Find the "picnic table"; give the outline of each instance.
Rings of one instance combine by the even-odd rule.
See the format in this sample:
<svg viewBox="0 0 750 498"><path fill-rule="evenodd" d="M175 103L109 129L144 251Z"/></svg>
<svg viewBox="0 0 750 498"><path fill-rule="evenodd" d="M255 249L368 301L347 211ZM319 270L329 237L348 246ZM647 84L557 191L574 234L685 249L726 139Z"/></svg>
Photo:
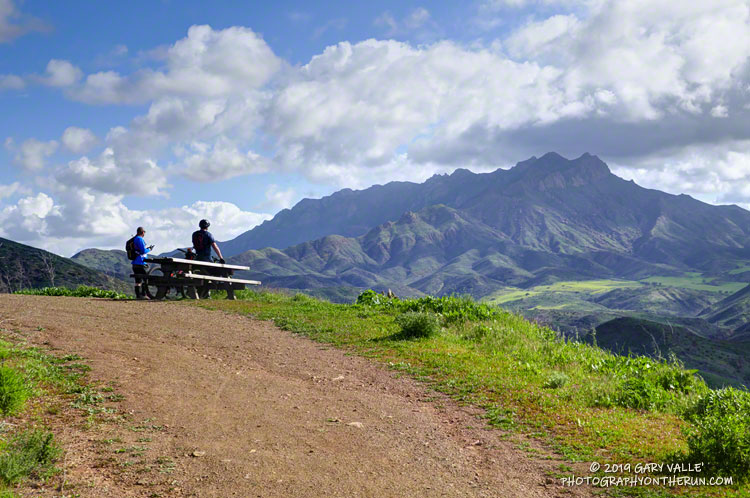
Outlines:
<svg viewBox="0 0 750 498"><path fill-rule="evenodd" d="M144 282L147 295L153 299L163 300L173 290L185 298L199 299L208 297L211 290L225 290L227 294L227 299L234 300L235 296L234 291L244 289L246 285L261 285L260 281L233 278L234 271L251 270L248 266L243 266L200 261L196 260L171 257L162 257L158 258L149 258L144 261L150 265L146 276L138 275ZM131 278L136 278L136 274L131 274Z"/></svg>

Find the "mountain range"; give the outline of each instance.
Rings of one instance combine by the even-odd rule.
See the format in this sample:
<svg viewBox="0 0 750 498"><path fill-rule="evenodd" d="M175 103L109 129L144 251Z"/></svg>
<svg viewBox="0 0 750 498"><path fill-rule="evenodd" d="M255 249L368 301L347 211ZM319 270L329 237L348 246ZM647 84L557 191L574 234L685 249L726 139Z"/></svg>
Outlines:
<svg viewBox="0 0 750 498"><path fill-rule="evenodd" d="M750 260L750 212L735 206L713 206L684 195L675 195L644 188L615 176L601 159L586 153L573 161L552 153L517 164L514 168L479 174L460 169L450 175L436 175L424 183L394 182L360 191L344 190L319 200L308 199L221 246L232 262L252 266L252 276L277 286L304 289L339 287L389 289L404 295L467 293L481 299L508 287L524 289L555 282L606 279L642 281L651 277L679 278L687 274L699 274L717 285L725 281L748 282L750 271L729 275ZM710 294L696 299L689 313L698 312L718 300ZM318 234L320 238L295 243Z"/></svg>
<svg viewBox="0 0 750 498"><path fill-rule="evenodd" d="M362 289L392 290L399 296L466 294L517 311L566 333L584 337L600 329L612 345L641 351L630 342L617 339L617 331L636 340L643 329L678 330L671 340L662 340L660 348L674 347L684 356L695 335L698 344L738 343L750 341L750 212L739 207L709 205L686 195L674 195L643 187L614 175L601 159L587 153L571 161L553 152L486 174L460 169L445 175L436 175L422 183L393 182L360 190L345 189L320 199L306 199L232 240L218 243L229 262L250 266L251 270L237 275L260 280L267 286L295 289L338 301L352 301ZM73 260L116 278L126 278L130 267L124 252L89 249L74 255ZM713 377L737 383L749 378L743 368L725 376L712 370Z"/></svg>

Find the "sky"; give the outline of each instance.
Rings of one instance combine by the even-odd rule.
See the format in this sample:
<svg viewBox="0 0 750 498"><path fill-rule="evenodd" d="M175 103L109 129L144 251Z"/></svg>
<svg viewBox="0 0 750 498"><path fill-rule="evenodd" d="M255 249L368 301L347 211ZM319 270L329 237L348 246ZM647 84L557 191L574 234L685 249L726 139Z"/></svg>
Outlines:
<svg viewBox="0 0 750 498"><path fill-rule="evenodd" d="M750 210L750 0L476 0L464 2L220 1L134 0L127 2L0 0L0 236L69 256L87 247L121 248L139 224L148 228L149 241L164 251L187 246L199 219L208 218L219 241L232 238L306 197L319 198L345 187L357 189L396 180L419 181L463 167L483 173L552 151L573 159L586 151L605 160L614 173L649 188L690 195L712 204L736 204Z"/></svg>

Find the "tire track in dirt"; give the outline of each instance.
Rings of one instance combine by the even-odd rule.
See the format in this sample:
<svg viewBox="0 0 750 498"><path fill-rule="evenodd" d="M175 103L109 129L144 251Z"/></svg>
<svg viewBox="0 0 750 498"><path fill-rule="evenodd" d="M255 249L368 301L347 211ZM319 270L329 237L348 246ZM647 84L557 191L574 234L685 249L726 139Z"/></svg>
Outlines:
<svg viewBox="0 0 750 498"><path fill-rule="evenodd" d="M362 357L354 357L274 327L271 323L231 314L175 304L54 297L3 295L0 299L0 317L10 317L32 342L66 353L78 353L92 366L91 379L106 382L116 381L124 400L117 405L131 420L100 433L69 427L61 428L68 452L66 473L82 496L346 496L451 496L512 497L589 496L588 489L562 487L546 475L561 463L534 457L521 450L502 431L485 429L475 410L458 406L453 401ZM139 473L118 470L117 463L95 465L96 449L103 437L133 443L138 422L143 427L157 427L143 444L143 460L170 462L168 474L155 468Z"/></svg>

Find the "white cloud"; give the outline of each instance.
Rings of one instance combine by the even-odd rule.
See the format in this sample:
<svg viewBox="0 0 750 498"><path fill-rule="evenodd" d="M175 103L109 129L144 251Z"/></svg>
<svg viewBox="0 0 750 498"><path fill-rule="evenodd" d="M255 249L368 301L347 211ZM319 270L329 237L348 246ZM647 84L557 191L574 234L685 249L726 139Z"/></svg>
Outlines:
<svg viewBox="0 0 750 498"><path fill-rule="evenodd" d="M46 142L40 141L34 138L30 138L21 143L16 153L15 158L16 163L22 166L25 170L38 171L44 168L47 160L58 148L58 142L53 140ZM10 148L14 148L12 139L6 139L6 147Z"/></svg>
<svg viewBox="0 0 750 498"><path fill-rule="evenodd" d="M91 130L72 126L65 129L61 138L62 143L70 152L81 154L85 153L95 146L98 141L95 135Z"/></svg>
<svg viewBox="0 0 750 498"><path fill-rule="evenodd" d="M17 90L25 88L25 83L23 79L16 75L8 74L10 75L0 75L0 91L7 90Z"/></svg>
<svg viewBox="0 0 750 498"><path fill-rule="evenodd" d="M711 116L719 118L724 118L728 117L728 108L724 105L718 104L711 109Z"/></svg>
<svg viewBox="0 0 750 498"><path fill-rule="evenodd" d="M134 233L137 226L147 227L148 242L157 245L156 252L163 252L190 245L190 237L200 219L205 218L211 220L211 231L218 240L228 240L270 218L269 214L243 211L235 205L227 202L199 201L187 206L155 210L132 210L122 202L122 196L102 193L86 188L67 188L63 187L52 196L42 192L22 199L15 204L3 206L0 210L0 235L66 256L88 247L111 248L122 249L126 240Z"/></svg>
<svg viewBox="0 0 750 498"><path fill-rule="evenodd" d="M48 29L46 25L40 21L19 11L14 4L13 0L0 0L0 43L8 42L30 31L44 31Z"/></svg>
<svg viewBox="0 0 750 498"><path fill-rule="evenodd" d="M61 184L72 188L83 187L93 189L99 192L117 195L123 194L140 195L162 195L168 186L165 172L152 160L119 156L112 148L106 148L98 157L92 160L85 156L69 162L66 167L59 168L55 177Z"/></svg>
<svg viewBox="0 0 750 498"><path fill-rule="evenodd" d="M613 172L625 178L634 180L645 187L661 189L674 193L686 193L704 201L712 203L747 204L750 200L750 139L725 144L692 146L662 154L658 154L638 160L626 165L614 165Z"/></svg>
<svg viewBox="0 0 750 498"><path fill-rule="evenodd" d="M289 188L284 190L280 189L278 185L274 184L270 184L266 190L265 195L266 201L260 205L264 209L275 211L291 207L296 199L298 198L298 194L294 188Z"/></svg>
<svg viewBox="0 0 750 498"><path fill-rule="evenodd" d="M225 139L220 139L212 145L198 142L191 143L189 150L183 150L179 152L181 166L174 169L191 180L201 182L210 182L219 181L242 175L265 172L269 169L270 161L251 151L241 152L236 145Z"/></svg>
<svg viewBox="0 0 750 498"><path fill-rule="evenodd" d="M144 69L130 76L122 76L112 70L88 75L83 86L72 93L75 98L91 103L125 103L144 102L166 96L186 96L219 97L262 87L282 66L282 61L273 53L264 40L249 28L233 27L218 31L213 30L208 26L191 26L186 37L178 41L167 50L165 56L165 68L161 70Z"/></svg>
<svg viewBox="0 0 750 498"><path fill-rule="evenodd" d="M408 37L416 40L420 42L427 42L438 38L442 31L437 24L432 18L430 13L425 7L418 7L413 9L405 16L401 20L397 20L388 10L384 12L374 20L373 25L383 28L385 36L390 37L399 36Z"/></svg>
<svg viewBox="0 0 750 498"><path fill-rule="evenodd" d="M21 186L19 182L14 182L7 185L0 185L0 200L10 197L17 193L28 193L27 189Z"/></svg>
<svg viewBox="0 0 750 498"><path fill-rule="evenodd" d="M39 78L40 82L46 85L56 87L68 87L77 83L83 77L83 72L77 67L68 61L64 60L51 59L47 65L45 75Z"/></svg>

